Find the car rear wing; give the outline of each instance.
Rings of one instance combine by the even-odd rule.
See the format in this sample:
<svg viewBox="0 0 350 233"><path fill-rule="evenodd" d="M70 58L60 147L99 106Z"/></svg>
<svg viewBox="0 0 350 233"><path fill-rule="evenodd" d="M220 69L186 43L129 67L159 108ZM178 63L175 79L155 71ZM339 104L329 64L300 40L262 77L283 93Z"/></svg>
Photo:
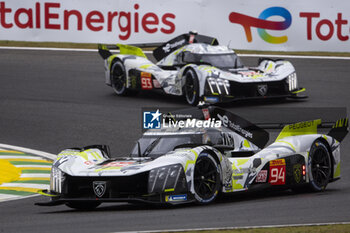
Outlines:
<svg viewBox="0 0 350 233"><path fill-rule="evenodd" d="M98 51L100 55L104 60L113 55L111 51L109 50L119 50L119 54L130 55L138 56L147 58L146 57L141 48L131 45L118 44L114 45L110 45L98 44Z"/></svg>
<svg viewBox="0 0 350 233"><path fill-rule="evenodd" d="M162 59L174 51L178 49L187 44L194 43L203 43L213 45L218 45L219 43L217 39L212 37L207 36L198 34L197 32L192 32L191 30L191 32L183 34L172 39L167 42L164 43L157 48L153 51L153 55L157 61L161 60Z"/></svg>
<svg viewBox="0 0 350 233"><path fill-rule="evenodd" d="M269 133L265 130L277 129L281 131L276 140L289 136L293 136L309 134L317 134L319 129L332 129L326 134L340 142L341 142L347 134L349 130L348 118L342 118L334 122L322 122L321 119L314 120L295 123L256 123L254 124L247 120L233 113L221 108L214 106L200 106L202 107L179 110L166 114L172 116L170 120L174 121L187 119L185 118L190 115L193 118L201 120L207 120L211 118L222 122L222 126L230 129L240 135L260 148L264 148L269 140ZM185 116L183 117L176 117L174 116Z"/></svg>
<svg viewBox="0 0 350 233"><path fill-rule="evenodd" d="M330 129L330 131L326 134L340 142L343 140L349 131L349 125L348 118L341 118L341 119L331 122L332 121L324 122L320 119L313 120L294 123L257 123L256 125L264 129L270 130L275 129L282 129L280 133L276 139L276 141L281 139L285 137L292 136L311 134L317 134L319 129Z"/></svg>

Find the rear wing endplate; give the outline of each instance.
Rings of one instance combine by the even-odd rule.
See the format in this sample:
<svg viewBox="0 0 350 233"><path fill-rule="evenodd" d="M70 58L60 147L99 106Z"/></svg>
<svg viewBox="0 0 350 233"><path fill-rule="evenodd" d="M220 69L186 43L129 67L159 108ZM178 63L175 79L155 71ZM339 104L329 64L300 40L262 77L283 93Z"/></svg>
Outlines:
<svg viewBox="0 0 350 233"><path fill-rule="evenodd" d="M135 46L129 45L120 44L112 45L108 45L98 44L98 51L100 55L104 60L111 56L112 54L110 50L113 49L119 49L119 54L128 55L132 55L146 58L146 56L143 52L141 48Z"/></svg>

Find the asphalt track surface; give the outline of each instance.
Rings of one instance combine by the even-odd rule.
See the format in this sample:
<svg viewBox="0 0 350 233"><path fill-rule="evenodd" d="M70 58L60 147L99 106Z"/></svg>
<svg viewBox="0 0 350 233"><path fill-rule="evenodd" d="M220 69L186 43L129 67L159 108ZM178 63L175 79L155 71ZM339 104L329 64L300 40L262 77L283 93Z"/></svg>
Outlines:
<svg viewBox="0 0 350 233"><path fill-rule="evenodd" d="M183 98L174 97L151 93L144 93L134 97L118 97L114 95L111 88L104 85L104 76L103 61L96 52L31 51L23 50L0 50L0 142L55 153L65 148L93 144L110 144L114 156L127 155L134 143L141 134L141 107L188 107ZM342 142L342 180L330 184L325 192L296 194L290 191L262 192L225 197L210 205L205 206L191 205L172 207L164 207L123 203L103 204L94 211L86 212L72 210L65 206L47 207L34 206L34 202L45 201L46 197L37 197L0 203L0 232L106 232L195 228L230 227L284 224L343 222L350 221L350 136ZM309 99L305 101L246 101L227 105L226 108L253 121L265 121L280 120L290 116L303 118L306 111L316 112L323 117L319 108L342 107L350 108L350 77L350 60L298 59L288 59L295 65L301 85L307 88ZM247 65L257 64L257 58L242 58ZM334 109L323 109L332 115Z"/></svg>

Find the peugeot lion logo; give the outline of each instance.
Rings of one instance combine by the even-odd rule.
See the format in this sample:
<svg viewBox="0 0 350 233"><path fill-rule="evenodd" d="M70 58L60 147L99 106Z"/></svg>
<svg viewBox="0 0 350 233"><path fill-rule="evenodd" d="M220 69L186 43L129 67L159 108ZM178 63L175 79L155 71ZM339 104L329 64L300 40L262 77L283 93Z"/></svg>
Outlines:
<svg viewBox="0 0 350 233"><path fill-rule="evenodd" d="M268 88L266 84L261 84L263 85L258 85L258 92L261 96L265 96L267 92Z"/></svg>
<svg viewBox="0 0 350 233"><path fill-rule="evenodd" d="M93 184L93 189L96 196L100 198L101 197L103 196L106 190L106 182L104 181L94 181Z"/></svg>

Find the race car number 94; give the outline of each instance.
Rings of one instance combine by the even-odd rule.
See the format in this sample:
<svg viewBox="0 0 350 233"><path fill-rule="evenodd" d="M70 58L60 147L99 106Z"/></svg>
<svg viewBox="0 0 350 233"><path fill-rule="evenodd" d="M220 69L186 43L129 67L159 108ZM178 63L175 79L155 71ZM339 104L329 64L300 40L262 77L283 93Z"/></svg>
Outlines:
<svg viewBox="0 0 350 233"><path fill-rule="evenodd" d="M283 159L278 159L280 160L276 160L270 161L270 168L269 183L273 185L283 185L285 184L286 172L285 160Z"/></svg>

